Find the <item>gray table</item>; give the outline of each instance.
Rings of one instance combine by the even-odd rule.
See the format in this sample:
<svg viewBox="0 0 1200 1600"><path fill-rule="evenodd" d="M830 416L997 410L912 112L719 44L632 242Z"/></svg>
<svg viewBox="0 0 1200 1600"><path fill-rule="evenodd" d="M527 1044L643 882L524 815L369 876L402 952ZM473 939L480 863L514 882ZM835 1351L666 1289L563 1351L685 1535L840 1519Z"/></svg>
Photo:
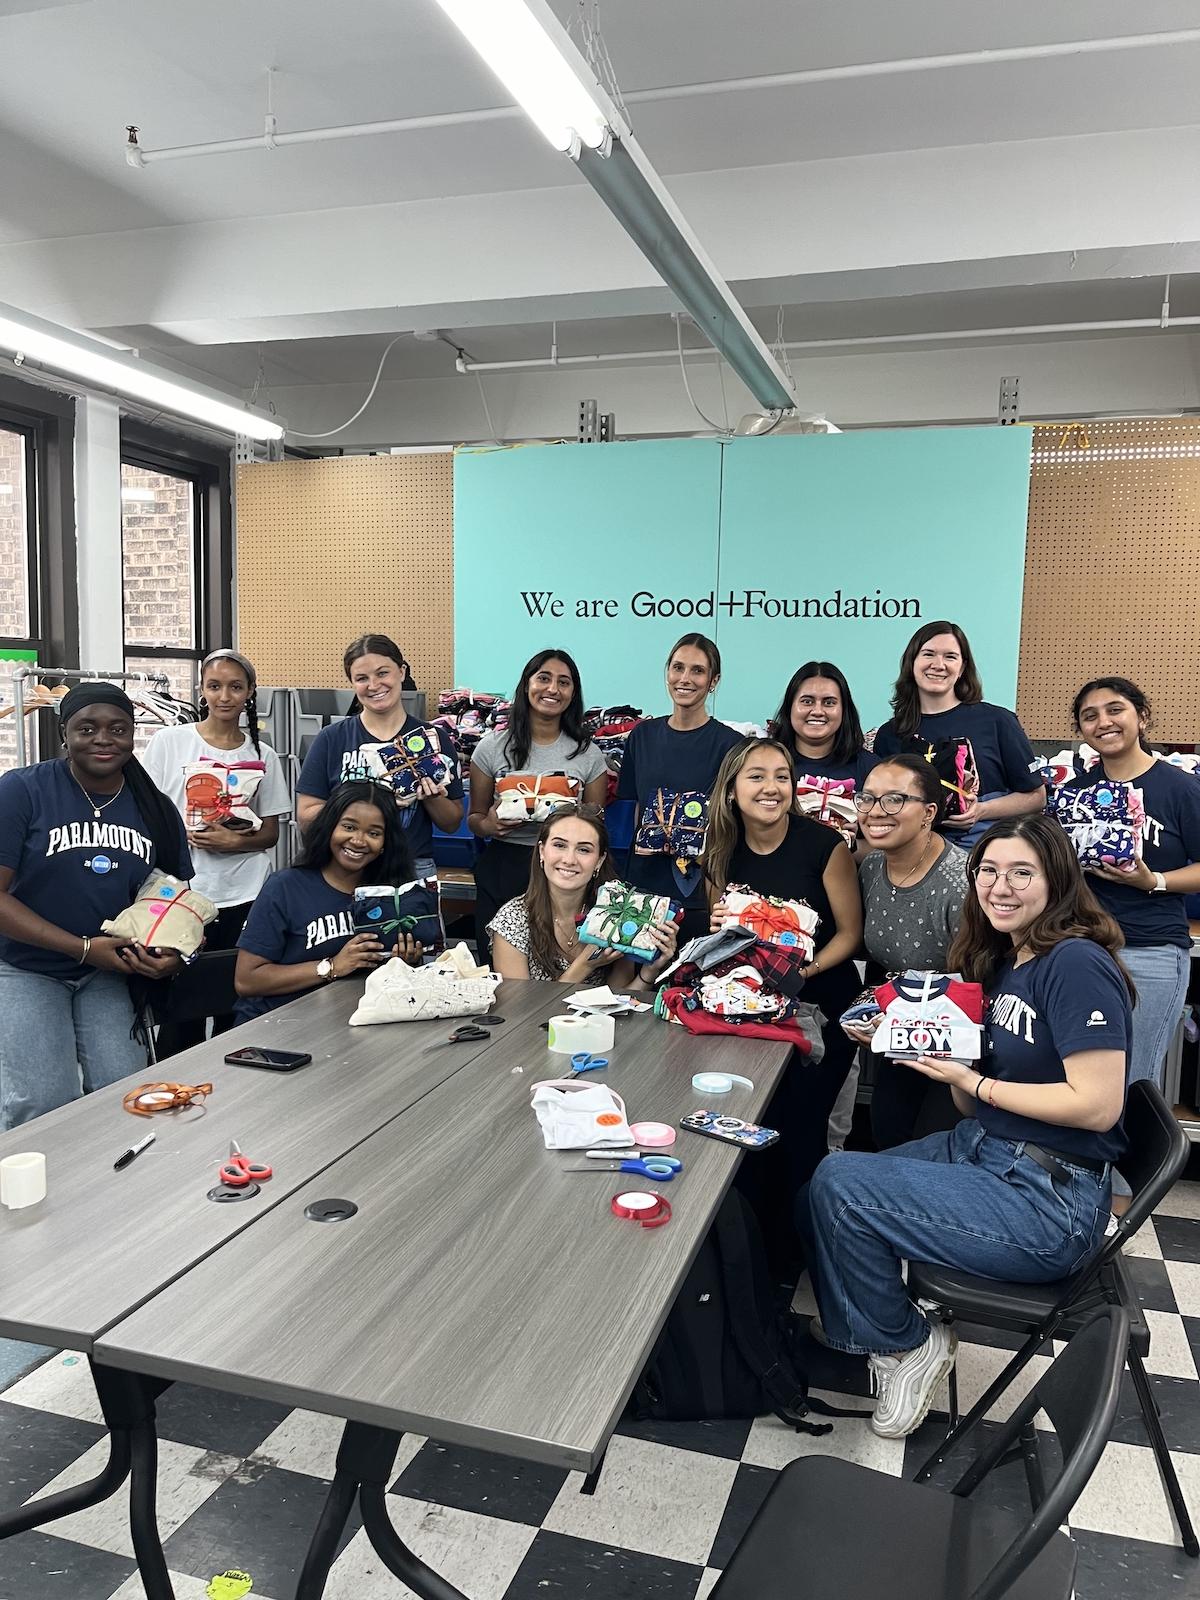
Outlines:
<svg viewBox="0 0 1200 1600"><path fill-rule="evenodd" d="M301 1580L297 1600L319 1597L343 1524L357 1494L370 1538L390 1569L428 1600L454 1600L458 1593L415 1559L388 1523L383 1497L400 1432L408 1431L571 1468L594 1469L738 1162L735 1148L681 1132L675 1150L686 1167L663 1191L674 1209L667 1226L648 1231L611 1215L613 1193L654 1185L626 1173L566 1171L585 1162L580 1152L547 1152L529 1103L530 1087L559 1068L535 1022L501 1032L496 1042L413 1106L115 1327L96 1344L96 1360L109 1368L169 1381L178 1379L339 1415L348 1420L333 1486ZM761 1114L787 1060L787 1046L691 1036L646 1015L620 1022L606 1080L625 1097L631 1118L675 1122L701 1100L690 1084L693 1071L735 1068L756 1085L721 1098L720 1106L752 1120ZM345 1222L307 1221L306 1206L329 1196L353 1200L359 1212ZM270 1293L247 1296L236 1319L225 1314L231 1284L270 1285Z"/></svg>
<svg viewBox="0 0 1200 1600"><path fill-rule="evenodd" d="M0 1156L36 1148L47 1156L48 1191L46 1200L25 1211L0 1210L0 1334L91 1351L106 1330L237 1236L253 1230L295 1191L393 1120L488 1048L488 1041L446 1044L452 1021L349 1029L346 1023L363 989L354 979L317 992L172 1059L159 1070L173 1082L215 1085L205 1109L141 1118L123 1111L122 1096L147 1078L142 1073L0 1136ZM131 1500L138 1558L150 1573L162 1562L153 1520L156 1390L93 1362L92 1368L111 1440L110 1462L96 1480L0 1517L0 1539L93 1504L112 1494L132 1471ZM271 1164L274 1174L253 1198L227 1205L206 1199L233 1138L250 1157ZM223 1054L244 1043L307 1050L314 1063L290 1075L225 1065ZM510 1030L555 1009L546 988L528 983L502 986L495 1009ZM116 1156L152 1128L157 1142L120 1173L112 1170Z"/></svg>

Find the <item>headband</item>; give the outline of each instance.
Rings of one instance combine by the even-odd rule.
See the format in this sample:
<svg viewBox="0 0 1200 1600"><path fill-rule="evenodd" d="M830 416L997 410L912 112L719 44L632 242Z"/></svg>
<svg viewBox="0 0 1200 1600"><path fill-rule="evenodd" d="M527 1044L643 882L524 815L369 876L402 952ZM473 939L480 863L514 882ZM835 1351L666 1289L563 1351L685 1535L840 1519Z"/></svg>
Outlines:
<svg viewBox="0 0 1200 1600"><path fill-rule="evenodd" d="M230 659L239 665L246 673L251 687L255 687L257 682L256 672L252 664L247 658L231 648L220 648L209 653L202 661L200 667L201 674L213 661L221 659Z"/></svg>

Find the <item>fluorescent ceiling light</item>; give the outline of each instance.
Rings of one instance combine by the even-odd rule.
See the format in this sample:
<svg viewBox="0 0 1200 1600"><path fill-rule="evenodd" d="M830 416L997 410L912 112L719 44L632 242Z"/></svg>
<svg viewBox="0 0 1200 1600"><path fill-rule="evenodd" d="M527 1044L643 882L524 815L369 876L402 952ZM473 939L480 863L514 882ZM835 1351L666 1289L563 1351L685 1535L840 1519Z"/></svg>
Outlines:
<svg viewBox="0 0 1200 1600"><path fill-rule="evenodd" d="M127 502L154 502L157 498L157 492L151 488L143 487L132 487L126 486L121 488L121 500Z"/></svg>
<svg viewBox="0 0 1200 1600"><path fill-rule="evenodd" d="M551 143L574 160L584 176L711 343L762 406L778 412L792 409L795 400L788 379L701 245L586 60L544 0L436 0Z"/></svg>
<svg viewBox="0 0 1200 1600"><path fill-rule="evenodd" d="M569 152L578 142L595 149L604 144L614 123L611 106L588 71L580 75L559 44L568 37L544 0L436 0L551 144L561 152Z"/></svg>
<svg viewBox="0 0 1200 1600"><path fill-rule="evenodd" d="M278 421L264 413L240 407L232 397L184 381L133 356L123 354L87 336L0 303L0 351L9 351L67 376L195 420L224 431L261 440L281 439L285 430Z"/></svg>

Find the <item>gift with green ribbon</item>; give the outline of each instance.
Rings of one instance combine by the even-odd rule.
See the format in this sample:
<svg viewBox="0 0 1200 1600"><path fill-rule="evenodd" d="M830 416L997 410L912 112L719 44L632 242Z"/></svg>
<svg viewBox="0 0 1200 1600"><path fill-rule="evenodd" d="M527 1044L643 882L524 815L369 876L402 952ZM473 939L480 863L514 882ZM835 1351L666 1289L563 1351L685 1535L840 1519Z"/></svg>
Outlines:
<svg viewBox="0 0 1200 1600"><path fill-rule="evenodd" d="M618 880L612 880L600 886L595 904L587 914L579 931L579 941L600 947L618 950L642 962L653 960L659 953L650 933L652 924L680 920L682 912L668 897L638 890Z"/></svg>
<svg viewBox="0 0 1200 1600"><path fill-rule="evenodd" d="M446 938L441 912L438 879L430 878L395 886L384 885L360 886L354 891L352 915L355 933L372 933L389 949L408 934L426 950L436 952L445 948Z"/></svg>

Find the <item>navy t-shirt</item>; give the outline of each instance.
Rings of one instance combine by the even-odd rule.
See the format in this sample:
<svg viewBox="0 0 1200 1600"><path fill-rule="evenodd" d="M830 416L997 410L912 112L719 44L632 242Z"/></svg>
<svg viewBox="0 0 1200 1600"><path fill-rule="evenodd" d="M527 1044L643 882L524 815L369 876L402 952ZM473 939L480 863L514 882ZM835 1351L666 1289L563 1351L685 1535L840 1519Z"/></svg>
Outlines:
<svg viewBox="0 0 1200 1600"><path fill-rule="evenodd" d="M91 804L71 775L65 758L13 771L0 778L0 865L14 871L9 893L50 923L81 937L99 935L102 921L113 918L133 902L142 883L157 862L152 838L128 784L115 798L99 794ZM24 971L77 979L85 970L75 957L0 936L0 960ZM182 820L172 811L188 878L192 871ZM99 820L94 817L95 807L102 808Z"/></svg>
<svg viewBox="0 0 1200 1600"><path fill-rule="evenodd" d="M1007 709L987 702L956 705L946 711L921 715L918 736L931 742L957 737L970 738L980 781L979 796L984 797L1015 792L1032 792L1043 785L1039 760L1014 713ZM896 733L894 719L890 718L877 730L873 751L878 757L904 753L907 744Z"/></svg>
<svg viewBox="0 0 1200 1600"><path fill-rule="evenodd" d="M1150 870L1164 873L1200 862L1200 779L1166 762L1158 761L1130 785L1141 793L1146 816L1142 855ZM1184 894L1175 893L1151 893L1089 873L1086 880L1098 899L1119 924L1130 947L1172 945L1187 949L1191 946ZM1065 789L1084 789L1106 777L1102 764L1064 784Z"/></svg>
<svg viewBox="0 0 1200 1600"><path fill-rule="evenodd" d="M979 1069L1001 1082L1065 1083L1064 1058L1088 1050L1121 1050L1128 1057L1131 1034L1131 1001L1115 961L1101 946L1083 937L1062 940L1047 953L1015 967L1007 962L989 987L989 1004L985 1026L985 1055ZM1031 1142L1062 1153L1108 1162L1118 1161L1126 1146L1121 1123L1104 1133L1043 1122L988 1106L982 1099L973 1113L988 1132L1002 1138Z"/></svg>
<svg viewBox="0 0 1200 1600"><path fill-rule="evenodd" d="M442 753L454 762L454 774L447 788L447 798L461 800L464 793L457 753L452 737L445 728L423 723L408 715L391 739L377 739L366 730L359 715L355 714L332 724L319 732L305 757L297 783L297 793L325 801L339 782L369 778L371 774L360 752L362 745L394 742L419 729L435 739ZM425 806L420 801L399 810L414 862L432 855L432 820Z"/></svg>
<svg viewBox="0 0 1200 1600"><path fill-rule="evenodd" d="M793 755L798 779L809 776L835 781L853 780L856 792L861 790L867 776L879 763L881 758L879 754L862 749L848 761L837 761L830 758L815 760L806 757L793 745Z"/></svg>
<svg viewBox="0 0 1200 1600"><path fill-rule="evenodd" d="M629 734L622 759L617 792L620 799L635 799L640 817L659 788L676 793L695 791L708 795L725 754L743 742L743 735L714 717L697 729L681 731L670 728L668 718L654 718L639 723ZM664 854L649 856L635 854L631 849L628 866L628 881L643 891L669 895L678 902L681 894L672 873L672 859ZM686 903L691 905L704 903L703 882L698 873L696 888Z"/></svg>
<svg viewBox="0 0 1200 1600"><path fill-rule="evenodd" d="M280 966L334 958L354 933L352 910L353 896L330 886L319 871L305 868L287 868L270 876L251 908L237 946ZM318 982L310 988L282 995L239 997L235 1010L238 1023L264 1014L322 985Z"/></svg>

